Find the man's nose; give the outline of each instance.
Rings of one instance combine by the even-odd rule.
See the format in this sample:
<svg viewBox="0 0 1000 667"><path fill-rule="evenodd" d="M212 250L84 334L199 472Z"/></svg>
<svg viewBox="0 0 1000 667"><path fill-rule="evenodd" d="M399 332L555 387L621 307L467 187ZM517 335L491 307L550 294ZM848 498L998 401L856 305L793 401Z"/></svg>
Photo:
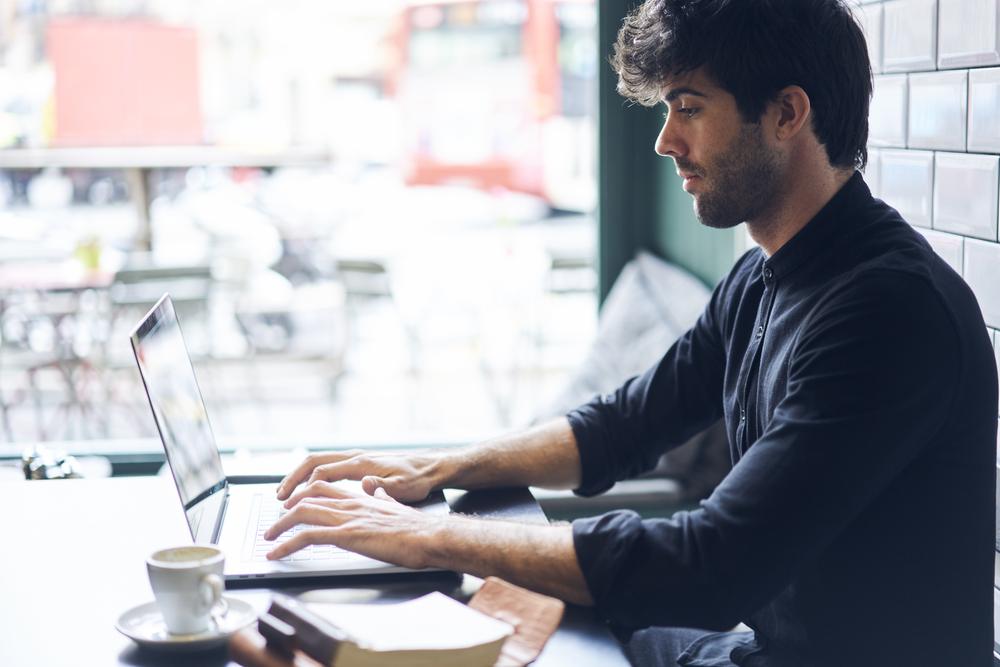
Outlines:
<svg viewBox="0 0 1000 667"><path fill-rule="evenodd" d="M655 142L654 147L655 152L661 156L676 157L686 155L687 151L686 146L676 131L676 125L669 116L665 120Z"/></svg>

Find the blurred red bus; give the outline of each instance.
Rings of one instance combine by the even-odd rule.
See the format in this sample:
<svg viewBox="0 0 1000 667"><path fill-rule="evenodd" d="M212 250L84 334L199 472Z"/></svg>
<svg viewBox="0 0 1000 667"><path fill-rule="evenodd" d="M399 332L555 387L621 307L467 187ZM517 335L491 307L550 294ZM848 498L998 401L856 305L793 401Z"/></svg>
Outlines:
<svg viewBox="0 0 1000 667"><path fill-rule="evenodd" d="M594 161L596 138L596 8L593 0L438 0L409 3L401 14L394 39L395 60L389 71L388 87L399 103L404 138L403 165L408 184L464 183L487 189L499 188L535 194L547 200L552 206L572 210L591 210L596 192Z"/></svg>

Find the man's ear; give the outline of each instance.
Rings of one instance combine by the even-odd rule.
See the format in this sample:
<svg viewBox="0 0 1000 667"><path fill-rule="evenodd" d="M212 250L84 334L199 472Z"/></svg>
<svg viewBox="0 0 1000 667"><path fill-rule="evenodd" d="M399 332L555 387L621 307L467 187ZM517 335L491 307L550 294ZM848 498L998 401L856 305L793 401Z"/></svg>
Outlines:
<svg viewBox="0 0 1000 667"><path fill-rule="evenodd" d="M810 122L811 110L811 103L807 94L800 86L794 85L783 88L772 103L772 112L775 118L773 129L775 137L780 140L787 140L798 134Z"/></svg>

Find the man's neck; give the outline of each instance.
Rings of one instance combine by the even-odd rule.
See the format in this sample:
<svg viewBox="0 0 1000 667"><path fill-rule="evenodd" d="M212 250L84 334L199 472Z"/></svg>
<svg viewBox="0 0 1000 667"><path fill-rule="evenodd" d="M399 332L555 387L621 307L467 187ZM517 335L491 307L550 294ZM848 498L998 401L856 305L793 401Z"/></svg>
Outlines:
<svg viewBox="0 0 1000 667"><path fill-rule="evenodd" d="M752 239L762 248L766 255L770 257L799 232L833 197L853 175L854 170L837 170L829 168L791 169L784 189L775 206L756 219L747 221L747 229Z"/></svg>

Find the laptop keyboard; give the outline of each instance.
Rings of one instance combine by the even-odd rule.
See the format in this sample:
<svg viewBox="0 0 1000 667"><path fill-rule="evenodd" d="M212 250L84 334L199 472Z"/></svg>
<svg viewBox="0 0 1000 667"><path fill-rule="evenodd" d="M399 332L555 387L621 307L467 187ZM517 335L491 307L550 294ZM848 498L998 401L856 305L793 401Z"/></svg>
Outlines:
<svg viewBox="0 0 1000 667"><path fill-rule="evenodd" d="M266 561L266 555L279 544L284 542L308 527L299 525L287 531L273 541L264 540L264 532L287 512L282 502L267 494L255 494L252 500L250 522L251 528L248 532L245 548L245 559L252 561ZM283 562L323 560L339 560L353 557L353 553L332 545L312 545L279 560Z"/></svg>

